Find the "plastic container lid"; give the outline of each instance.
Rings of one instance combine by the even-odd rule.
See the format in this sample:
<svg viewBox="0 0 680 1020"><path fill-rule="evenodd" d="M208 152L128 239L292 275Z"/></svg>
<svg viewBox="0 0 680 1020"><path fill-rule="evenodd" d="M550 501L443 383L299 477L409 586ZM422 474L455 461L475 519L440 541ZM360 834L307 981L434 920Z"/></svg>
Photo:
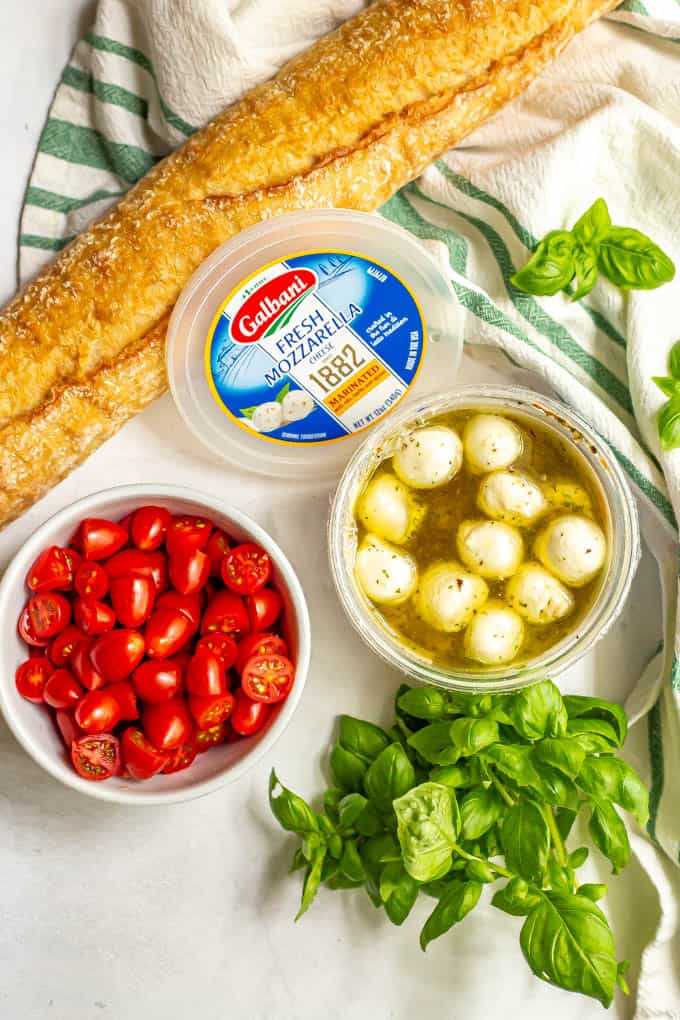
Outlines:
<svg viewBox="0 0 680 1020"><path fill-rule="evenodd" d="M450 283L421 243L406 231L376 215L344 210L318 210L290 214L260 223L218 248L192 276L175 307L168 330L167 366L170 385L177 408L193 433L218 457L260 474L299 478L337 476L369 430L400 405L451 385L456 376L463 347L461 311Z"/></svg>

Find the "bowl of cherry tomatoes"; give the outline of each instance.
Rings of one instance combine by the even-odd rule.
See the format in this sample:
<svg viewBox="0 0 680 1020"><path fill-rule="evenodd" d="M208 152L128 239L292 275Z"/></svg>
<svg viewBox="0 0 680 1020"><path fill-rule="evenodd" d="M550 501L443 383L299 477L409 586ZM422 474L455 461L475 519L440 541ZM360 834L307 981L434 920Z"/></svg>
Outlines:
<svg viewBox="0 0 680 1020"><path fill-rule="evenodd" d="M304 595L296 574L280 548L264 530L239 510L193 490L163 485L130 485L92 494L57 513L33 534L10 564L0 584L0 618L4 624L0 708L15 736L37 763L70 787L104 800L133 804L168 803L204 795L240 777L274 745L295 712L305 683L310 657L310 623Z"/></svg>

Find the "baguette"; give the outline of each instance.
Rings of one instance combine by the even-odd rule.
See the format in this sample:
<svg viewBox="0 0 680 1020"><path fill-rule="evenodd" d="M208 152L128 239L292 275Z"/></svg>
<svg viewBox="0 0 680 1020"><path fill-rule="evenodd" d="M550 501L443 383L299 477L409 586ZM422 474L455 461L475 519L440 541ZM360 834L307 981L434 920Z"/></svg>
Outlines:
<svg viewBox="0 0 680 1020"><path fill-rule="evenodd" d="M520 93L588 22L615 6L616 0L380 0L287 65L276 77L248 94L151 171L107 216L87 230L0 312L0 526L6 524L46 492L165 388L164 335L169 313L192 272L223 241L256 222L289 211L323 206L375 210L430 162Z"/></svg>

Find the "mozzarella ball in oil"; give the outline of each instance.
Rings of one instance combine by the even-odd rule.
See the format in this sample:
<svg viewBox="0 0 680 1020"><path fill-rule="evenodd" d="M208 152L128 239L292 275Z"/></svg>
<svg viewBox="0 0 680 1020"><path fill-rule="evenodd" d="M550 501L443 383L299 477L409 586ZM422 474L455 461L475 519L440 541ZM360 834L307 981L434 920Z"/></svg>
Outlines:
<svg viewBox="0 0 680 1020"><path fill-rule="evenodd" d="M448 633L460 631L468 624L473 615L484 603L488 596L488 587L482 578L471 573L455 562L440 562L430 566L422 575L414 599L414 606L419 616L433 628Z"/></svg>
<svg viewBox="0 0 680 1020"><path fill-rule="evenodd" d="M535 540L535 552L537 557L544 566L566 584L572 587L580 587L592 580L602 568L605 562L607 550L606 538L601 528L590 518L576 514L565 514L551 519Z"/></svg>
<svg viewBox="0 0 680 1020"><path fill-rule="evenodd" d="M396 544L403 544L412 537L420 525L425 514L425 508L400 480L391 474L383 473L375 476L369 483L357 504L356 516L368 531Z"/></svg>
<svg viewBox="0 0 680 1020"><path fill-rule="evenodd" d="M518 472L506 470L499 470L486 475L481 481L477 497L477 504L480 510L495 520L519 526L531 526L549 507L541 488L524 475Z"/></svg>
<svg viewBox="0 0 680 1020"><path fill-rule="evenodd" d="M558 621L570 615L575 610L575 600L573 594L555 577L540 564L535 562L529 562L522 565L506 585L505 596L510 606L528 622L535 625L544 625Z"/></svg>
<svg viewBox="0 0 680 1020"><path fill-rule="evenodd" d="M418 575L415 560L408 554L373 534L368 534L362 541L356 556L355 571L359 583L369 599L376 603L394 606L406 601L416 589Z"/></svg>
<svg viewBox="0 0 680 1020"><path fill-rule="evenodd" d="M403 482L416 489L431 489L448 483L459 471L462 463L463 453L462 443L458 435L453 429L442 426L432 426L415 430L400 443L392 459L394 471Z"/></svg>
<svg viewBox="0 0 680 1020"><path fill-rule="evenodd" d="M507 664L516 658L523 644L525 632L524 623L518 613L496 600L487 603L473 618L466 629L464 637L464 649L467 657L484 665L490 666Z"/></svg>
<svg viewBox="0 0 680 1020"><path fill-rule="evenodd" d="M520 532L515 528L502 522L485 520L466 520L459 525L457 536L457 549L460 560L471 571L489 579L505 579L516 572L524 556L524 544Z"/></svg>
<svg viewBox="0 0 680 1020"><path fill-rule="evenodd" d="M512 421L494 414L477 414L466 423L463 434L463 445L465 461L470 471L475 474L482 474L511 466L521 455L523 447L522 432Z"/></svg>

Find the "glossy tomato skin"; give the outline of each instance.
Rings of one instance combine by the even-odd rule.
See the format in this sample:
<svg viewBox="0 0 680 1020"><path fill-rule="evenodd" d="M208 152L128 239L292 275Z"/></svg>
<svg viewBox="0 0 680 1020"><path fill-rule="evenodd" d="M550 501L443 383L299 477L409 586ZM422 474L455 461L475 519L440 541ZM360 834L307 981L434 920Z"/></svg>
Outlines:
<svg viewBox="0 0 680 1020"><path fill-rule="evenodd" d="M144 657L145 645L143 636L135 630L122 629L112 631L97 638L90 651L90 658L95 669L103 676L107 683L113 683L127 678L136 668Z"/></svg>
<svg viewBox="0 0 680 1020"><path fill-rule="evenodd" d="M217 746L225 741L227 733L228 723L224 722L206 730L197 730L194 736L194 740L196 749L199 754L208 751L212 747Z"/></svg>
<svg viewBox="0 0 680 1020"><path fill-rule="evenodd" d="M192 550L203 549L207 546L213 527L211 522L206 518L188 515L180 515L172 518L166 532L166 547L170 557L181 548Z"/></svg>
<svg viewBox="0 0 680 1020"><path fill-rule="evenodd" d="M233 638L229 635L216 632L202 636L197 643L196 652L203 647L214 654L221 662L225 670L229 670L233 666L237 659L238 653L238 647Z"/></svg>
<svg viewBox="0 0 680 1020"><path fill-rule="evenodd" d="M44 691L48 680L54 670L53 664L45 656L28 659L17 668L15 676L16 689L22 697L38 705L44 701Z"/></svg>
<svg viewBox="0 0 680 1020"><path fill-rule="evenodd" d="M73 571L76 564L76 555L73 550L67 549L54 545L41 552L28 571L26 581L27 585L33 592L38 593L56 590L67 590L71 588L73 581Z"/></svg>
<svg viewBox="0 0 680 1020"><path fill-rule="evenodd" d="M149 741L141 730L129 726L124 732L122 738L122 753L124 764L131 777L138 780L146 780L160 772L166 764L167 756L160 751Z"/></svg>
<svg viewBox="0 0 680 1020"><path fill-rule="evenodd" d="M136 668L131 681L137 694L143 701L150 703L158 703L169 700L179 691L182 685L183 677L182 665L173 659L157 659L145 661Z"/></svg>
<svg viewBox="0 0 680 1020"><path fill-rule="evenodd" d="M178 592L183 595L192 595L198 593L205 585L208 580L210 569L210 559L202 550L181 547L170 555L169 566L169 575L171 583Z"/></svg>
<svg viewBox="0 0 680 1020"><path fill-rule="evenodd" d="M224 694L227 690L227 684L224 666L218 657L205 647L198 647L188 665L186 676L186 686L189 693L204 697Z"/></svg>
<svg viewBox="0 0 680 1020"><path fill-rule="evenodd" d="M64 743L69 751L74 740L83 735L83 732L76 722L73 712L65 709L55 711L55 722Z"/></svg>
<svg viewBox="0 0 680 1020"><path fill-rule="evenodd" d="M143 625L150 616L154 603L156 591L153 578L130 574L115 578L111 581L110 592L112 607L119 622L123 627L132 628L137 628Z"/></svg>
<svg viewBox="0 0 680 1020"><path fill-rule="evenodd" d="M71 757L75 768L79 775L91 781L102 781L118 773L121 761L120 750L120 744L117 738L111 734L102 733L97 735L88 734L75 738L71 746Z"/></svg>
<svg viewBox="0 0 680 1020"><path fill-rule="evenodd" d="M248 635L238 644L238 653L236 661L236 671L241 675L246 664L253 656L273 654L288 656L288 646L283 638L272 633L262 632Z"/></svg>
<svg viewBox="0 0 680 1020"><path fill-rule="evenodd" d="M128 531L117 523L103 519L93 518L87 518L82 521L78 533L78 540L85 558L89 560L102 560L111 557L128 543Z"/></svg>
<svg viewBox="0 0 680 1020"><path fill-rule="evenodd" d="M193 740L191 740L183 744L173 751L168 753L166 766L162 769L163 774L169 774L184 770L189 767L194 762L199 750Z"/></svg>
<svg viewBox="0 0 680 1020"><path fill-rule="evenodd" d="M71 671L63 668L54 671L49 677L44 689L44 701L54 709L73 709L85 693L84 688L80 685Z"/></svg>
<svg viewBox="0 0 680 1020"><path fill-rule="evenodd" d="M266 551L254 543L244 543L233 548L223 560L221 571L223 581L228 588L240 595L251 595L262 589L267 583L271 575L272 568L270 558Z"/></svg>
<svg viewBox="0 0 680 1020"><path fill-rule="evenodd" d="M170 590L162 593L158 598L155 604L155 608L169 608L183 613L190 621L192 625L192 637L197 631L201 623L202 605L201 596L197 594L191 595L183 595L175 591Z"/></svg>
<svg viewBox="0 0 680 1020"><path fill-rule="evenodd" d="M71 604L64 596L56 592L44 592L32 596L27 603L28 622L30 632L37 640L48 641L65 629L71 619Z"/></svg>
<svg viewBox="0 0 680 1020"><path fill-rule="evenodd" d="M69 656L68 661L70 668L82 686L88 690L96 690L104 686L106 682L103 676L95 669L90 657L90 651L96 639L89 637L79 641Z"/></svg>
<svg viewBox="0 0 680 1020"><path fill-rule="evenodd" d="M230 721L232 729L241 736L251 736L260 730L267 720L272 710L270 705L254 701L247 697L242 690L237 690L236 695L236 703Z"/></svg>
<svg viewBox="0 0 680 1020"><path fill-rule="evenodd" d="M193 731L193 724L184 699L180 696L175 696L167 701L157 704L149 704L144 708L142 716L142 724L145 733L154 746L163 751L172 750L185 743L189 740Z"/></svg>
<svg viewBox="0 0 680 1020"><path fill-rule="evenodd" d="M117 701L104 689L89 692L82 697L75 709L75 719L78 725L87 733L103 733L112 730L121 719L120 709Z"/></svg>
<svg viewBox="0 0 680 1020"><path fill-rule="evenodd" d="M60 667L66 666L74 650L80 642L84 640L86 636L80 628L72 624L66 627L63 631L54 638L49 647L49 656L55 666Z"/></svg>
<svg viewBox="0 0 680 1020"><path fill-rule="evenodd" d="M32 648L44 648L49 643L48 639L43 640L38 638L33 632L31 623L28 612L28 607L26 604L20 615L17 626L18 633L24 642Z"/></svg>
<svg viewBox="0 0 680 1020"><path fill-rule="evenodd" d="M171 608L163 607L155 609L152 613L145 630L146 653L151 658L169 658L177 652L192 638L193 626L186 614Z"/></svg>
<svg viewBox="0 0 680 1020"><path fill-rule="evenodd" d="M168 581L166 557L162 551L147 552L137 549L125 549L108 559L104 565L110 580L129 574L148 577L153 580L158 595L166 589Z"/></svg>
<svg viewBox="0 0 680 1020"><path fill-rule="evenodd" d="M245 600L252 631L266 631L276 623L283 609L283 604L280 594L272 588L265 588L251 596L248 596Z"/></svg>
<svg viewBox="0 0 680 1020"><path fill-rule="evenodd" d="M87 597L77 599L74 603L74 619L77 626L88 636L97 636L111 631L116 623L116 615L111 606L99 600Z"/></svg>
<svg viewBox="0 0 680 1020"><path fill-rule="evenodd" d="M242 675L242 688L245 694L252 700L272 704L282 701L287 697L292 687L295 675L295 668L292 662L283 655L267 654L253 657L246 663Z"/></svg>
<svg viewBox="0 0 680 1020"><path fill-rule="evenodd" d="M216 528L211 535L205 550L210 560L210 577L220 577L222 564L225 555L230 551L231 546L230 542L224 531Z"/></svg>
<svg viewBox="0 0 680 1020"><path fill-rule="evenodd" d="M129 680L122 680L107 686L106 693L116 701L119 708L121 720L129 721L139 718L140 713L134 688Z"/></svg>
<svg viewBox="0 0 680 1020"><path fill-rule="evenodd" d="M139 508L133 515L131 525L131 538L136 547L144 551L154 551L160 548L164 543L166 530L171 518L169 511L163 507L150 505Z"/></svg>
<svg viewBox="0 0 680 1020"><path fill-rule="evenodd" d="M238 641L250 631L250 624L244 602L240 597L231 592L225 591L219 591L210 601L206 607L201 624L201 634L220 633L229 634L234 640Z"/></svg>
<svg viewBox="0 0 680 1020"><path fill-rule="evenodd" d="M84 560L79 566L75 574L74 583L75 590L80 597L100 600L105 597L109 588L109 579L105 569L102 565L91 561Z"/></svg>
<svg viewBox="0 0 680 1020"><path fill-rule="evenodd" d="M189 695L188 701L189 709L199 729L210 729L222 723L231 715L235 702L234 696L229 692L220 695L204 696Z"/></svg>

